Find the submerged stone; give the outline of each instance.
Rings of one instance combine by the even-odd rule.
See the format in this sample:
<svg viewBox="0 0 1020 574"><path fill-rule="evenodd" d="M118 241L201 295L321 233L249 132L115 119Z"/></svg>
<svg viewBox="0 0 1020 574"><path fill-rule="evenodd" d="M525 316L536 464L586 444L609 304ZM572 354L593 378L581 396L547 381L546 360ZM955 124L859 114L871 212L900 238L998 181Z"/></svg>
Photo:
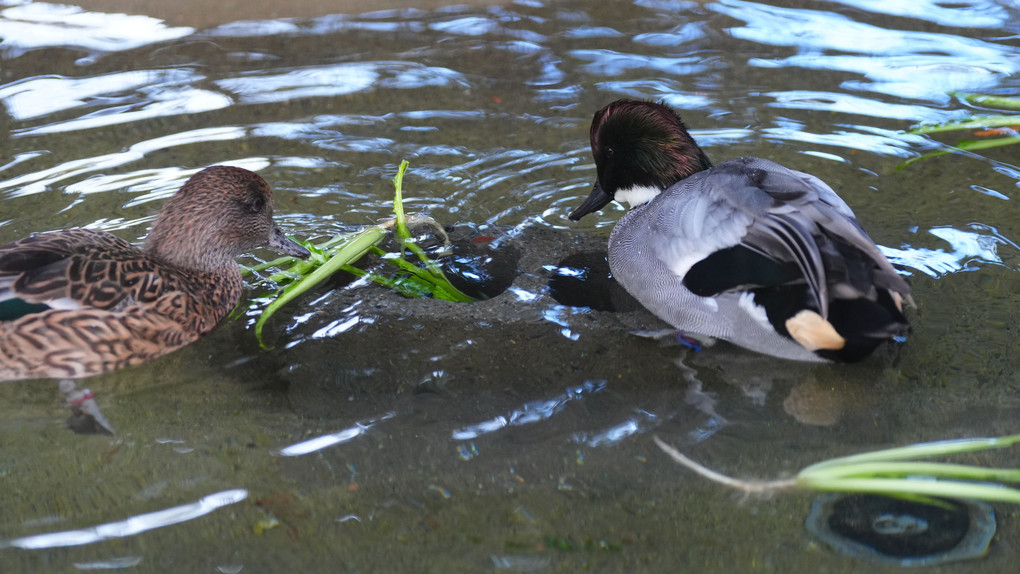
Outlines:
<svg viewBox="0 0 1020 574"><path fill-rule="evenodd" d="M948 506L938 506L871 494L835 495L820 496L812 506L806 525L809 531L843 554L888 565L901 566L928 566L954 561L977 558L985 555L996 527L994 512L990 506L981 502L938 499Z"/></svg>

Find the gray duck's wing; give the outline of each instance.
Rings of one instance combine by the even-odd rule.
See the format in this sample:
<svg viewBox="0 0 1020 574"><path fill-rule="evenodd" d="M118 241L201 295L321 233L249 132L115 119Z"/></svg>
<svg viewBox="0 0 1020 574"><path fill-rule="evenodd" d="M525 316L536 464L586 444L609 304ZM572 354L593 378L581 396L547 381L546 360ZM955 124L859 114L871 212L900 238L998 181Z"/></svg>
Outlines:
<svg viewBox="0 0 1020 574"><path fill-rule="evenodd" d="M699 296L712 296L723 292L786 285L807 285L809 296L822 316L826 316L831 298L875 297L875 287L885 288L909 298L909 287L858 224L850 208L825 184L813 176L788 169L768 160L746 157L727 161L680 182L675 190L667 192L669 209L661 209L657 228L669 238L660 244L658 256L682 276L688 289Z"/></svg>

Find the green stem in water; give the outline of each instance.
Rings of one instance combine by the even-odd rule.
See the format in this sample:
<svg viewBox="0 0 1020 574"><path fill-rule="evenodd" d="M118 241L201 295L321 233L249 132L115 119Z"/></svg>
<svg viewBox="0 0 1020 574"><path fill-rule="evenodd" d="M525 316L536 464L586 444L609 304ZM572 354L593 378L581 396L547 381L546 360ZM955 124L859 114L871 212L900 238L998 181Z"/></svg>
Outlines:
<svg viewBox="0 0 1020 574"><path fill-rule="evenodd" d="M1003 486L950 480L925 480L886 478L854 478L819 481L803 480L798 476L797 485L816 491L868 493L895 496L971 499L978 499L993 502L1008 502L1020 504L1020 491Z"/></svg>
<svg viewBox="0 0 1020 574"><path fill-rule="evenodd" d="M808 471L834 466L843 466L856 463L904 460L913 460L927 458L941 457L958 454L1011 447L1020 441L1020 434L1000 437L959 439L915 444L902 447L887 449L832 459L811 465L803 470Z"/></svg>
<svg viewBox="0 0 1020 574"><path fill-rule="evenodd" d="M262 329L266 321L280 308L334 273L341 270L360 276L367 276L378 283L394 289L409 297L431 296L457 302L472 302L476 300L465 294L452 285L440 268L411 237L402 203L402 182L409 163L403 160L393 181L395 189L394 205L395 219L390 222L367 228L355 234L344 234L317 245L303 242L312 255L303 261L287 256L243 270L244 274L290 264L289 269L272 274L266 281L277 283L292 281L262 313L256 323L255 329L258 340L262 345ZM400 268L405 275L389 278L355 268L352 264L371 251ZM389 254L377 247L392 225L401 247L401 254ZM402 254L408 249L415 253L426 269L419 267L403 259Z"/></svg>
<svg viewBox="0 0 1020 574"><path fill-rule="evenodd" d="M905 133L914 134L927 134L972 129L978 129L998 127L1010 127L1020 125L1020 116L1016 115L984 115L982 116L973 116L964 120L952 121L936 124L923 125L910 129Z"/></svg>
<svg viewBox="0 0 1020 574"><path fill-rule="evenodd" d="M991 139L972 141L960 141L957 146L942 150L932 152L907 160L895 168L899 170L917 161L947 154L959 151L970 151L988 149L1016 144L1020 143L1020 137L1003 137Z"/></svg>
<svg viewBox="0 0 1020 574"><path fill-rule="evenodd" d="M403 208L402 189L402 182L409 163L407 160L403 160L399 165L397 173L392 180L395 190L395 194L393 203L396 222L396 233L402 244L411 238Z"/></svg>
<svg viewBox="0 0 1020 574"><path fill-rule="evenodd" d="M318 265L324 263L326 259L341 248L349 240L357 233L344 233L333 237L326 241L318 244L312 244L306 241L297 241L312 252L312 258L300 259L290 256L282 256L274 260L249 267L242 265L242 275L248 275L258 271L262 271L271 268L279 268L285 266L291 266L288 270L281 273L288 272L299 275L305 275ZM268 280L277 282L276 275L272 275Z"/></svg>
<svg viewBox="0 0 1020 574"><path fill-rule="evenodd" d="M287 286L274 301L267 306L258 319L255 327L256 337L263 346L261 335L262 328L266 321L280 308L344 267L358 260L385 237L387 230L381 226L372 226L359 232L332 257L312 272Z"/></svg>
<svg viewBox="0 0 1020 574"><path fill-rule="evenodd" d="M406 159L399 164L397 173L392 180L395 190L394 203L395 223L395 232L401 244L401 256L405 247L415 254L427 269L427 275L423 274L421 269L405 261L402 257L389 260L405 271L414 275L435 288L432 294L439 298L457 302L475 302L475 298L465 294L451 284L437 263L428 256L425 252L412 238L407 223L402 203L402 182L409 163Z"/></svg>
<svg viewBox="0 0 1020 574"><path fill-rule="evenodd" d="M998 483L1020 483L1020 469L985 468L977 466L932 462L918 462L914 459L933 458L978 451L1006 448L1020 442L1020 434L996 438L969 439L924 443L838 458L811 465L800 471L794 479L767 481L748 481L730 477L709 469L687 457L657 437L653 437L657 445L678 463L715 482L749 493L769 493L796 488L818 491L870 493L894 496L931 504L940 504L937 498L970 498L996 502L1010 502L1020 504L1020 491Z"/></svg>
<svg viewBox="0 0 1020 574"><path fill-rule="evenodd" d="M1009 109L1016 109L1020 110L1020 98L1016 97L994 96L979 94L956 92L952 95L971 104L994 108Z"/></svg>

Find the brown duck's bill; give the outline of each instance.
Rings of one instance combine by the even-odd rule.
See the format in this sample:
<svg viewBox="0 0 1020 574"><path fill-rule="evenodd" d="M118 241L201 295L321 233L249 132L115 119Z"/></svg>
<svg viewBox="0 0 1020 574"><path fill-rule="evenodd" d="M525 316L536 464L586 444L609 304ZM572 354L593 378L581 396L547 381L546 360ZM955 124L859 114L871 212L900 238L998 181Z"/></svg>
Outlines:
<svg viewBox="0 0 1020 574"><path fill-rule="evenodd" d="M614 199L604 191L599 181L596 181L592 191L588 198L568 216L570 220L577 221L583 216L601 209Z"/></svg>
<svg viewBox="0 0 1020 574"><path fill-rule="evenodd" d="M282 254L300 258L306 258L310 256L310 252L304 247L287 237L279 227L274 226L269 238L268 247Z"/></svg>

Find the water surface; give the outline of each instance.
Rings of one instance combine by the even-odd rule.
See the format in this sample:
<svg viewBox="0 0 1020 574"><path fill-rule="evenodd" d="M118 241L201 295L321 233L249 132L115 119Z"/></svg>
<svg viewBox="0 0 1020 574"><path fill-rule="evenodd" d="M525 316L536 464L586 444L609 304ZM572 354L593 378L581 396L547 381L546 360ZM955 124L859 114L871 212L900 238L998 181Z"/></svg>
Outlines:
<svg viewBox="0 0 1020 574"><path fill-rule="evenodd" d="M0 2L0 243L45 230L84 225L140 242L162 201L202 166L227 163L258 171L276 189L278 220L297 238L323 238L389 217L395 166L408 158L407 208L456 227L464 244L500 261L515 283L503 298L470 310L396 298L374 286L336 280L280 314L268 327L272 350L258 348L252 328L255 313L225 324L203 341L142 367L89 380L119 436L78 436L68 432L56 384L34 381L0 384L0 562L5 572L98 569L205 572L852 571L870 567L825 548L803 529L811 495L746 501L675 466L651 442L653 433L721 471L743 477L774 477L829 457L918 441L1015 433L1020 414L1017 333L1020 285L1020 148L1007 147L905 161L977 136L971 131L924 136L905 133L914 126L986 113L954 93L1020 94L1020 9L1006 0L773 2L640 0L626 3L520 1L333 14L317 5L288 17L243 12L243 18L126 15L42 2ZM712 159L758 154L823 178L847 200L871 235L911 282L916 302L909 341L858 366L813 366L758 357L724 345L696 354L628 334L655 321L615 295L616 313L555 300L545 285L572 253L598 252L623 209L615 204L575 225L566 219L594 182L587 129L594 110L619 97L662 99L678 109ZM1016 509L1001 506L998 536L984 560L955 568L984 572L1012 571L1019 557ZM1016 466L1016 454L1000 453L969 462Z"/></svg>

